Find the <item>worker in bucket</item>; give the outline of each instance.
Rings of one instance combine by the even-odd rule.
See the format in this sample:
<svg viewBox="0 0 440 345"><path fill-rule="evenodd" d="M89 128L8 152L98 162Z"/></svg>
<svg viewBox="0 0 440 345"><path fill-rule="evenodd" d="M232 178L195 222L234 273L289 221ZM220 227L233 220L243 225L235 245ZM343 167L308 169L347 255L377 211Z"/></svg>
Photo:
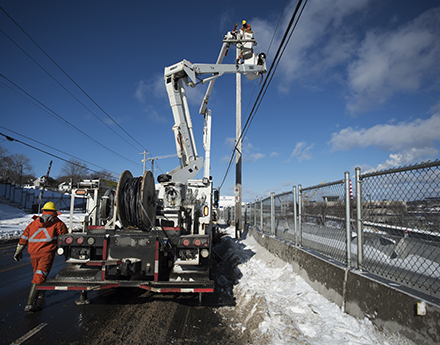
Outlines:
<svg viewBox="0 0 440 345"><path fill-rule="evenodd" d="M248 24L246 20L243 20L242 22L242 26L241 30L247 31L245 30L252 31L251 28L250 24Z"/></svg>
<svg viewBox="0 0 440 345"><path fill-rule="evenodd" d="M68 233L67 227L58 217L57 207L54 203L49 201L42 208L43 213L40 217L34 216L34 221L27 226L19 240L14 256L14 260L18 262L22 258L24 249L28 244L28 251L31 257L31 261L34 273L31 287L27 303L24 310L27 312L34 312L42 309L44 305L44 291L37 290L37 286L45 282L52 266L57 248L57 244L58 236L64 234Z"/></svg>

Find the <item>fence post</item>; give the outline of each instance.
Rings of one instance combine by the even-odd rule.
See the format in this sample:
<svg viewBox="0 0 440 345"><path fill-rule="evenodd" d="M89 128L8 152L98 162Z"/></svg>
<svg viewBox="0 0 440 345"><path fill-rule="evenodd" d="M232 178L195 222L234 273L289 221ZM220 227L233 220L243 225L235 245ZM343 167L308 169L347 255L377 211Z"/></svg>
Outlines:
<svg viewBox="0 0 440 345"><path fill-rule="evenodd" d="M301 189L302 187L300 183L298 186L298 242L298 246L302 247L302 225L301 221L302 207L301 202L302 204L302 191Z"/></svg>
<svg viewBox="0 0 440 345"><path fill-rule="evenodd" d="M274 197L275 193L273 192L272 191L270 195L271 205L271 234L275 236L275 204Z"/></svg>
<svg viewBox="0 0 440 345"><path fill-rule="evenodd" d="M360 172L361 170L358 166L355 170L356 182L356 206L357 228L357 261L358 269L362 271L363 265L363 232L362 209L362 188L360 178Z"/></svg>
<svg viewBox="0 0 440 345"><path fill-rule="evenodd" d="M295 244L297 247L298 243L297 224L297 203L296 190L296 186L293 186L293 192L292 190L293 196L293 203L294 211L293 209L294 217L294 232Z"/></svg>
<svg viewBox="0 0 440 345"><path fill-rule="evenodd" d="M262 203L263 198L261 196L260 201L260 230L264 232L263 225L263 201Z"/></svg>
<svg viewBox="0 0 440 345"><path fill-rule="evenodd" d="M257 226L257 220L256 222L257 216L257 199L255 199L254 206L254 228L258 227Z"/></svg>
<svg viewBox="0 0 440 345"><path fill-rule="evenodd" d="M349 173L347 170L345 173L345 206L346 228L346 242L347 264L347 268L351 269L351 235L350 214L350 178Z"/></svg>

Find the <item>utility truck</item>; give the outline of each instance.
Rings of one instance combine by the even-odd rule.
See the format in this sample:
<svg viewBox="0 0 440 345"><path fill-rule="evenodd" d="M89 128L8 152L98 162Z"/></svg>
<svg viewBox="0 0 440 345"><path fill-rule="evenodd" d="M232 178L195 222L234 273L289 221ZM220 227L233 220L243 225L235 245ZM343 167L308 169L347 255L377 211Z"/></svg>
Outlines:
<svg viewBox="0 0 440 345"><path fill-rule="evenodd" d="M117 183L104 180L90 180L81 182L72 190L71 219L73 215L74 198L80 196L87 198L87 210L82 229L73 229L71 220L68 233L58 238L58 255L64 255L67 265L56 277L37 287L41 290L76 290L82 293L76 304L88 304L87 291L123 287L136 287L154 292L199 293L200 300L203 293L214 292L214 282L211 278L213 235L214 231L213 212L214 195L212 179L210 175L211 113L207 106L214 82L218 78L227 73L243 73L250 81L259 78L266 72L265 53L256 54L253 50L256 45L253 32L244 28L237 30L237 26L223 37L223 44L216 64L194 64L186 60L165 68L164 79L174 119L173 129L177 154L180 164L174 170L158 176L156 184L151 171L145 171L142 176L134 177L128 169L122 173ZM208 84L200 110L204 118L203 138L204 158L198 154L185 90L185 86L194 87L201 84ZM233 64L221 64L231 45L235 45L240 54ZM202 169L204 175L200 178L195 177Z"/></svg>

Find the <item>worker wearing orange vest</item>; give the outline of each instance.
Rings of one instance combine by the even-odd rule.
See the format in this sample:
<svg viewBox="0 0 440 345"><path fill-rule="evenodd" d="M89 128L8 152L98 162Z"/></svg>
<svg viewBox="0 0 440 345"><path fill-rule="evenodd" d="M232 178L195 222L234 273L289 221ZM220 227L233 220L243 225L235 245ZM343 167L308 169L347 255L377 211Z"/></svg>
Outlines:
<svg viewBox="0 0 440 345"><path fill-rule="evenodd" d="M246 20L243 20L242 22L242 26L241 30L245 30L252 31L251 28L250 24L247 23Z"/></svg>
<svg viewBox="0 0 440 345"><path fill-rule="evenodd" d="M52 266L57 248L57 244L58 236L64 234L68 233L66 225L59 219L56 206L53 202L47 202L42 209L44 213L27 226L19 240L16 251L13 258L18 261L22 258L24 249L28 244L28 251L31 257L31 261L34 273L31 287L25 311L38 311L44 306L44 291L37 291L37 285L44 283L49 273Z"/></svg>

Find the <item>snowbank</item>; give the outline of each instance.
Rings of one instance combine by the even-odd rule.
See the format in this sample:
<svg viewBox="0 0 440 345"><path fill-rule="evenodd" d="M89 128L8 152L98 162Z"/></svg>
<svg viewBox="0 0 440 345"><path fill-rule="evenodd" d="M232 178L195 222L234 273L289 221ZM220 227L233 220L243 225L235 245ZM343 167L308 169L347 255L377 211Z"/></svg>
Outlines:
<svg viewBox="0 0 440 345"><path fill-rule="evenodd" d="M22 233L25 228L32 220L33 213L28 213L18 208L2 202L0 200L0 240L18 239ZM69 225L70 213L69 211L61 211L61 215L59 217L67 226ZM85 214L80 212L75 212L73 217L73 221L74 227L80 227L79 217Z"/></svg>
<svg viewBox="0 0 440 345"><path fill-rule="evenodd" d="M220 313L233 324L233 328L242 333L244 339L248 339L254 344L312 344L316 345L347 344L379 344L390 345L415 344L409 340L398 335L378 330L368 319L360 320L346 314L335 304L330 302L316 292L298 275L293 272L292 266L274 256L250 237L240 241L235 240L235 230L232 226L225 230L228 235L221 240L229 245L229 250L222 252L222 259L230 261L235 265L233 272L234 277L220 277L220 284L221 288L226 285L221 283L221 279L232 279L235 284L232 293L235 300L235 305L220 308Z"/></svg>

